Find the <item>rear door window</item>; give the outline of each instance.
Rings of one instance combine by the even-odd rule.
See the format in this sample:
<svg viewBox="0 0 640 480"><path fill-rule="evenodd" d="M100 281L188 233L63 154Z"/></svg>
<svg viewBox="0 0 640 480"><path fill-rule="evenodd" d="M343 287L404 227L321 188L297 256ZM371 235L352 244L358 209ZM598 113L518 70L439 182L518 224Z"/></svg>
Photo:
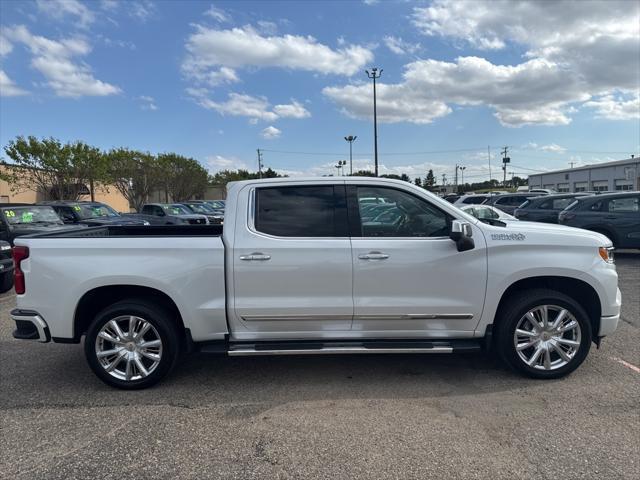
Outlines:
<svg viewBox="0 0 640 480"><path fill-rule="evenodd" d="M639 212L639 197L625 197L627 198L612 199L609 201L608 208L609 212Z"/></svg>
<svg viewBox="0 0 640 480"><path fill-rule="evenodd" d="M346 202L344 192L344 186L324 185L302 186L268 187L256 189L255 212L255 228L258 232L281 237L335 237L348 236L348 227L346 221Z"/></svg>

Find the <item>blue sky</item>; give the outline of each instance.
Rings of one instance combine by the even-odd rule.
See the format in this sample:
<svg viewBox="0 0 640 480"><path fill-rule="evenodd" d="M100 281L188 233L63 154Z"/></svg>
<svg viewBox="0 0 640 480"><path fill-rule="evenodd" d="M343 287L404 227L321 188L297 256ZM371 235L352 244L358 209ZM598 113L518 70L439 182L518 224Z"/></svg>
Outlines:
<svg viewBox="0 0 640 480"><path fill-rule="evenodd" d="M217 1L152 1L2 0L0 7L0 142L3 146L17 135L53 136L64 141L82 140L105 149L121 146L157 152L172 151L199 159L211 172L223 168L256 168L256 148L264 149L264 164L288 174L326 174L336 170L331 166L349 154L344 135L358 135L354 148L356 169L371 167L373 147L371 85L363 70L375 66L384 69L379 86L379 144L381 171L424 176L429 168L451 179L455 163L467 165L466 178L477 180L488 177L487 146L491 146L496 177L498 148L509 145L515 173L568 167L569 160L581 164L624 158L640 150L640 6L634 1L581 2L419 1Z"/></svg>

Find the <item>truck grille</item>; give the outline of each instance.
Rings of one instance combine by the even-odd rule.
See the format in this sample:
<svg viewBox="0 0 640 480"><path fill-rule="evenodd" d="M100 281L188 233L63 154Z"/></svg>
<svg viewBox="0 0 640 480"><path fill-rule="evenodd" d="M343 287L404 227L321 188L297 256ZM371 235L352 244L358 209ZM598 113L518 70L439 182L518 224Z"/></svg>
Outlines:
<svg viewBox="0 0 640 480"><path fill-rule="evenodd" d="M189 224L199 225L204 224L206 222L204 218L200 219L189 219Z"/></svg>

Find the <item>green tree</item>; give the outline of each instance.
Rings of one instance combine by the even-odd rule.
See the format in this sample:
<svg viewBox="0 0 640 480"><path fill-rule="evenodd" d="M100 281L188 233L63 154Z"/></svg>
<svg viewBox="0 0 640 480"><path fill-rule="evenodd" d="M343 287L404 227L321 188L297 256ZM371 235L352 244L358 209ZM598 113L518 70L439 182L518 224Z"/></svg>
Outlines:
<svg viewBox="0 0 640 480"><path fill-rule="evenodd" d="M425 187L431 187L435 186L435 177L432 169L430 169L427 174L424 184Z"/></svg>
<svg viewBox="0 0 640 480"><path fill-rule="evenodd" d="M161 173L161 182L165 190L166 197L171 196L172 200L178 202L190 199L194 196L202 196L207 188L208 182L208 174L206 170L196 159L189 158L173 153L158 154L157 161L157 165Z"/></svg>
<svg viewBox="0 0 640 480"><path fill-rule="evenodd" d="M148 199L150 194L159 189L164 187L165 183L163 176L165 172L160 166L157 158L153 154L122 148L117 148L110 151L107 155L109 166L109 181L129 202L138 212Z"/></svg>
<svg viewBox="0 0 640 480"><path fill-rule="evenodd" d="M414 180L414 184L421 187L422 185L422 181L420 177L416 177Z"/></svg>
<svg viewBox="0 0 640 480"><path fill-rule="evenodd" d="M225 185L230 182L236 181L256 179L260 178L258 172L253 172L243 169L236 170L222 170L209 177L209 185ZM284 177L269 167L262 172L262 178L275 178Z"/></svg>
<svg viewBox="0 0 640 480"><path fill-rule="evenodd" d="M78 199L86 184L90 183L92 196L94 183L105 183L107 179L107 172L106 163L100 150L79 141L72 143L62 144L59 140L52 138L39 139L34 136L24 137L19 135L4 148L5 152L12 162L3 162L7 167L2 178L9 183L12 191L17 192L28 190L41 192L55 200L70 199Z"/></svg>
<svg viewBox="0 0 640 480"><path fill-rule="evenodd" d="M354 176L358 176L373 177L375 176L374 172L367 170L358 170L351 175Z"/></svg>

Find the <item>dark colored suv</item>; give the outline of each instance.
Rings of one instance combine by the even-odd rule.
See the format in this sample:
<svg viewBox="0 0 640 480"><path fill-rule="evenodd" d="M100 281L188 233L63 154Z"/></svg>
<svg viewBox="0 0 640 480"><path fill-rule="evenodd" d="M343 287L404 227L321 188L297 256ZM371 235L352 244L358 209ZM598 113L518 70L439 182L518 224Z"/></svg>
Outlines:
<svg viewBox="0 0 640 480"><path fill-rule="evenodd" d="M631 192L604 194L578 198L559 214L558 221L563 225L582 228L604 234L610 238L616 248L640 248L640 192Z"/></svg>
<svg viewBox="0 0 640 480"><path fill-rule="evenodd" d="M571 204L576 198L585 196L590 194L578 193L573 193L569 194L555 194L528 199L518 208L514 212L515 217L520 220L549 223L558 223L558 217L559 213Z"/></svg>
<svg viewBox="0 0 640 480"><path fill-rule="evenodd" d="M509 214L513 215L516 208L523 204L528 198L538 197L547 194L541 193L524 192L522 193L513 193L497 195L491 197L483 204L493 206Z"/></svg>
<svg viewBox="0 0 640 480"><path fill-rule="evenodd" d="M47 205L52 207L65 224L83 224L89 226L120 225L149 225L149 222L122 215L108 205L99 202L77 201L49 201L40 203L43 205Z"/></svg>

